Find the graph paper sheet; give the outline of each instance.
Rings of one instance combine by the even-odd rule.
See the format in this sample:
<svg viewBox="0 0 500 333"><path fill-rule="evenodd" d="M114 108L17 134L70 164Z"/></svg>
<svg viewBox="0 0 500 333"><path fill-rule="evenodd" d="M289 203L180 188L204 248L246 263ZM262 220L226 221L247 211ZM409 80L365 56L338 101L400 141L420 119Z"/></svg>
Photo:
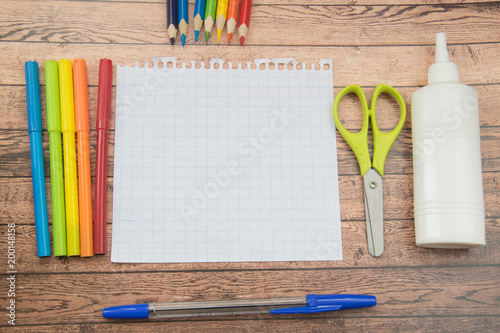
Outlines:
<svg viewBox="0 0 500 333"><path fill-rule="evenodd" d="M333 99L332 60L320 60L321 69L297 69L294 60L256 60L257 69L245 68L239 63L238 69L224 69L222 60L212 60L209 67L177 68L176 58L153 58L154 66L117 67L116 123L114 165L112 248L111 261L116 262L213 262L342 260L342 252L335 130L331 114ZM286 63L283 69L278 68L278 63ZM272 69L268 68L271 63L277 65Z"/></svg>

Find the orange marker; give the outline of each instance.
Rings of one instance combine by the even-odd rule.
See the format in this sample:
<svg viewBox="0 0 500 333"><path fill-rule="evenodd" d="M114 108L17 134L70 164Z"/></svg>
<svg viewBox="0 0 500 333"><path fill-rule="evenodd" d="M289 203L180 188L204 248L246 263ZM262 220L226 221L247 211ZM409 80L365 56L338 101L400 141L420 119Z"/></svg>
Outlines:
<svg viewBox="0 0 500 333"><path fill-rule="evenodd" d="M237 24L239 5L239 0L229 0L228 12L227 17L227 24L228 40L228 44L230 43Z"/></svg>
<svg viewBox="0 0 500 333"><path fill-rule="evenodd" d="M94 255L93 250L92 210L91 184L90 169L89 136L90 127L89 122L88 93L87 83L86 62L82 59L75 59L73 63L74 84L75 118L78 147L78 178L79 184L80 228L81 257L90 257Z"/></svg>

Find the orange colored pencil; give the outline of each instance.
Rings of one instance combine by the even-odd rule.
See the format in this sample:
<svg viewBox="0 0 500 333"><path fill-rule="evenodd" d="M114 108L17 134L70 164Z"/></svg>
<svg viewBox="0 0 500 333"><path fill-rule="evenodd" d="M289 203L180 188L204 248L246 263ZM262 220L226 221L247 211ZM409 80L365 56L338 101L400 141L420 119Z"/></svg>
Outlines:
<svg viewBox="0 0 500 333"><path fill-rule="evenodd" d="M244 41L247 35L249 28L250 17L252 0L242 0L240 11L239 22L238 30L240 38L240 45L243 46Z"/></svg>
<svg viewBox="0 0 500 333"><path fill-rule="evenodd" d="M232 37L233 34L237 24L239 5L239 0L229 0L227 19L228 44L230 44Z"/></svg>
<svg viewBox="0 0 500 333"><path fill-rule="evenodd" d="M94 255L93 250L92 210L91 184L90 169L89 136L90 127L89 122L88 93L87 83L86 64L85 60L81 59L75 59L73 63L74 81L75 119L78 147L78 169L80 217L80 235L81 257L90 257Z"/></svg>

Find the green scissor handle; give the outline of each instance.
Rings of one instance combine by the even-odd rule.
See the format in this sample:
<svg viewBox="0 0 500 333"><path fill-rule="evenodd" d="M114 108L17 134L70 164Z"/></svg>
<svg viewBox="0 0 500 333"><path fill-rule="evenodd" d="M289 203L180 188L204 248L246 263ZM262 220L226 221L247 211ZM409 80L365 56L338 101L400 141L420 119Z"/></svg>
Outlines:
<svg viewBox="0 0 500 333"><path fill-rule="evenodd" d="M403 126L406 118L406 108L404 100L396 89L386 84L381 84L376 87L373 94L371 102L371 107L369 110L366 98L360 86L355 84L351 84L342 90L335 99L333 107L333 119L338 130L349 145L357 158L362 176L372 167L379 172L382 177L384 173L384 166L387 155ZM396 127L390 133L382 133L379 129L376 122L376 103L378 96L382 93L387 93L393 97L399 104L401 111L400 119ZM342 98L348 93L355 93L360 100L363 113L363 122L360 132L353 133L344 128L339 119L338 114L338 106ZM374 146L373 159L373 166L371 162L368 147L368 121L371 120Z"/></svg>

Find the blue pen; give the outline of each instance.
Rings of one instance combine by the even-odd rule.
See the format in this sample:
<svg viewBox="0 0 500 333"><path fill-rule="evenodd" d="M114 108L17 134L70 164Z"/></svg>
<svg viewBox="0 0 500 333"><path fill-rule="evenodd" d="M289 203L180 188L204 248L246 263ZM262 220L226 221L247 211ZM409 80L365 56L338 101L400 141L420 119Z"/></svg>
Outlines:
<svg viewBox="0 0 500 333"><path fill-rule="evenodd" d="M181 35L181 39L183 47L184 47L185 43L188 25L189 22L188 17L188 0L179 0L178 3L178 25L179 31Z"/></svg>
<svg viewBox="0 0 500 333"><path fill-rule="evenodd" d="M42 133L40 90L38 68L38 63L35 61L27 61L25 64L25 71L27 102L27 109L28 127L30 138L31 161L33 190L36 231L37 253L38 257L51 256L46 198L45 180L43 160Z"/></svg>
<svg viewBox="0 0 500 333"><path fill-rule="evenodd" d="M168 318L191 317L218 315L229 315L252 314L266 313L277 314L315 313L375 306L376 302L375 296L367 295L352 295L348 294L340 295L317 295L311 294L304 297L261 299L242 299L227 301L180 302L168 303L149 303L112 307L103 309L102 313L104 318L117 319L145 319Z"/></svg>
<svg viewBox="0 0 500 333"><path fill-rule="evenodd" d="M195 37L195 41L197 41L199 34L200 31L203 24L203 20L205 15L206 0L196 0L194 11L194 21Z"/></svg>

